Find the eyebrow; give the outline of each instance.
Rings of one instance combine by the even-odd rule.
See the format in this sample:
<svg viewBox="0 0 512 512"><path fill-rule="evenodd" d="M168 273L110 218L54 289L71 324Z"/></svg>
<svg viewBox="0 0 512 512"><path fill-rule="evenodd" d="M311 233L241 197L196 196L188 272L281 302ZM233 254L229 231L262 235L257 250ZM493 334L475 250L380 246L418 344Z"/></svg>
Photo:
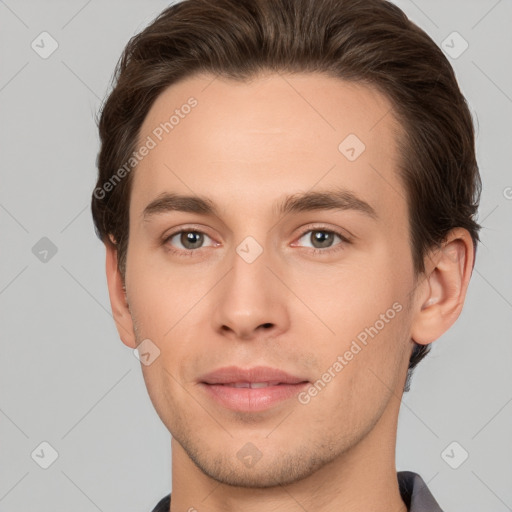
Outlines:
<svg viewBox="0 0 512 512"><path fill-rule="evenodd" d="M355 211L363 214L374 220L378 220L378 215L373 207L350 191L345 189L299 193L287 196L283 201L274 206L274 211L279 215L284 215L308 211L329 210ZM146 206L142 214L145 221L158 214L162 214L171 211L178 211L220 217L219 212L214 202L208 198L200 196L189 196L166 192L157 197Z"/></svg>

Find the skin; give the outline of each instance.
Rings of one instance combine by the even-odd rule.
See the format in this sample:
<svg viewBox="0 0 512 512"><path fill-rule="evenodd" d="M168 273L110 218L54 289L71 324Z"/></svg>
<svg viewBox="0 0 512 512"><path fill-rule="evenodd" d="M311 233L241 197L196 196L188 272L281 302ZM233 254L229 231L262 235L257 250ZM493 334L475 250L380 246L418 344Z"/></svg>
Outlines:
<svg viewBox="0 0 512 512"><path fill-rule="evenodd" d="M201 74L167 88L157 99L141 127L140 142L193 95L199 103L138 165L133 176L125 286L118 268L115 246L107 242L106 270L112 310L122 342L130 348L149 338L161 352L151 365L141 365L150 398L161 419L172 435L172 512L186 510L232 511L405 511L396 480L395 451L398 413L413 341L424 345L438 339L455 321L461 312L475 257L469 232L459 228L451 231L443 248L426 256L426 275L414 277L404 188L398 180L396 140L400 133L388 100L373 88L317 74L281 75L269 73L245 84ZM396 302L403 307L307 405L293 398L260 413L242 413L229 410L210 400L197 383L201 375L224 366L274 366L315 383L351 345L356 336L377 321ZM376 220L356 210L318 210L278 215L275 205L287 195L310 191L326 191L345 187L370 204L378 215ZM206 197L217 205L219 217L169 210L143 219L144 208L164 191ZM341 141L353 132L367 147L353 163L337 149ZM254 262L248 264L235 250L250 235L264 250ZM250 441L262 455L251 468L242 463L236 453ZM172 233L193 228L206 234L202 242L187 244L179 235L165 241ZM312 235L336 230L351 241L346 243L336 236L322 246Z"/></svg>

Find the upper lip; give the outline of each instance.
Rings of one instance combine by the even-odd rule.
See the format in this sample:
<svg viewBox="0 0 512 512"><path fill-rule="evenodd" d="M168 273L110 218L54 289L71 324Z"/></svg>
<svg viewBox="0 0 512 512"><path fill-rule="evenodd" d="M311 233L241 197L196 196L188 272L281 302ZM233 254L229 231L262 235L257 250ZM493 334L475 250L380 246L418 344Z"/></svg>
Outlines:
<svg viewBox="0 0 512 512"><path fill-rule="evenodd" d="M307 379L291 375L279 369L269 367L259 366L246 369L234 366L219 368L218 369L202 376L198 381L209 384L227 384L243 382L255 383L272 382L287 384L295 384L303 382L307 382Z"/></svg>

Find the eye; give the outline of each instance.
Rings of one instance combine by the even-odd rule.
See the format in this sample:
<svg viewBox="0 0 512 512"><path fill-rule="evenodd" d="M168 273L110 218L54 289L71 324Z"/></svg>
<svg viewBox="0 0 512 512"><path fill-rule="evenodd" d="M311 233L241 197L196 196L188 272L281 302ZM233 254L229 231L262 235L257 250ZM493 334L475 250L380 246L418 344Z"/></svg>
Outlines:
<svg viewBox="0 0 512 512"><path fill-rule="evenodd" d="M171 247L168 248L174 252L181 252L186 251L190 252L204 247L205 238L211 241L212 240L209 236L202 232L197 230L181 230L170 235L164 240L164 244ZM212 246L215 244L211 244L207 246Z"/></svg>
<svg viewBox="0 0 512 512"><path fill-rule="evenodd" d="M341 234L335 231L318 227L318 228L305 231L298 240L301 245L305 243L308 248L307 242L311 243L310 247L312 248L314 253L323 252L331 252L343 248L344 243L350 243L348 239ZM344 242L333 245L337 238L342 242Z"/></svg>
<svg viewBox="0 0 512 512"><path fill-rule="evenodd" d="M207 247L213 247L220 244L215 242L205 233L196 229L187 229L173 232L163 240L164 247L171 252L181 256L191 255L199 249ZM310 248L312 253L331 253L343 249L344 245L350 243L350 240L337 231L320 227L305 231L298 240L298 244L294 243L292 246L302 245ZM210 241L209 245L205 245L206 240ZM336 239L340 240L336 245Z"/></svg>

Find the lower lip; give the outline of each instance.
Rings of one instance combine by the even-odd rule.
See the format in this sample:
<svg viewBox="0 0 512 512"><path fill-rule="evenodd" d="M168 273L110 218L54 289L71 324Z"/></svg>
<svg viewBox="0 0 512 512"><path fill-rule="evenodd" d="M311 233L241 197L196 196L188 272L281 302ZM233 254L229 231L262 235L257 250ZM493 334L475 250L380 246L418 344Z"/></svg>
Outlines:
<svg viewBox="0 0 512 512"><path fill-rule="evenodd" d="M261 388L237 388L224 385L200 383L202 387L208 394L212 398L221 405L229 409L244 412L256 412L263 411L283 401L291 398L295 396L308 386L308 382L294 384L283 384Z"/></svg>

